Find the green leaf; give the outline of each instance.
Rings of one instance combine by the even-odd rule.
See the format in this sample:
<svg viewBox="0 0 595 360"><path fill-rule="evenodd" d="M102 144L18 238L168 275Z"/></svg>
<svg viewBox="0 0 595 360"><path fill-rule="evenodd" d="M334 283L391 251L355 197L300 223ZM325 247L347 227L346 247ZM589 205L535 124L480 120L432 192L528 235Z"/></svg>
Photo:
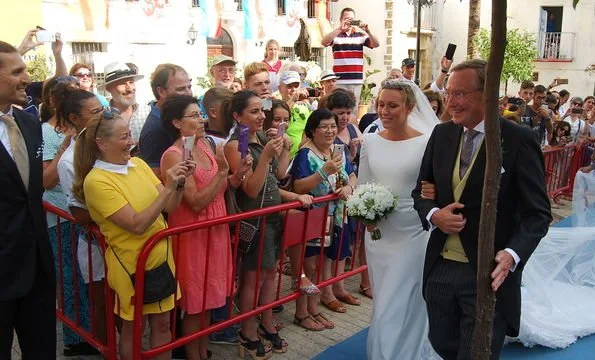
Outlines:
<svg viewBox="0 0 595 360"><path fill-rule="evenodd" d="M521 82L524 80L531 79L534 66L534 60L537 55L537 44L534 36L522 30L516 29L510 29L507 33L504 61L501 79L504 82L511 80L517 82ZM485 29L481 29L479 35L474 39L474 43L478 49L482 59L488 60L491 47L491 39L490 32Z"/></svg>
<svg viewBox="0 0 595 360"><path fill-rule="evenodd" d="M579 1L580 0L573 0L573 8L576 9L577 4L578 6Z"/></svg>

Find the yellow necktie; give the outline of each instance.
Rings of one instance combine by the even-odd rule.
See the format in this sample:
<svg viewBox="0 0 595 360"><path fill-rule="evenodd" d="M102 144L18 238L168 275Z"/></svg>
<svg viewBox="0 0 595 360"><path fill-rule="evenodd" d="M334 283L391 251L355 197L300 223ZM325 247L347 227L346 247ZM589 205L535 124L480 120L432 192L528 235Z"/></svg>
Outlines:
<svg viewBox="0 0 595 360"><path fill-rule="evenodd" d="M26 189L28 189L29 179L29 160L25 141L19 128L14 118L11 115L5 114L0 116L0 120L6 124L10 143L12 150L12 154L18 170Z"/></svg>

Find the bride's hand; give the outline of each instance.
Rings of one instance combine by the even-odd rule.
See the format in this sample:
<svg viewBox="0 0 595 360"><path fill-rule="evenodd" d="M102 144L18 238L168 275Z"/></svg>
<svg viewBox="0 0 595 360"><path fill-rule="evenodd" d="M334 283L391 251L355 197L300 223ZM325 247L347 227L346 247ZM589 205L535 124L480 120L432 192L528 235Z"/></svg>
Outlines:
<svg viewBox="0 0 595 360"><path fill-rule="evenodd" d="M422 180L421 183L421 196L423 199L432 200L436 200L436 188L434 184L427 181Z"/></svg>
<svg viewBox="0 0 595 360"><path fill-rule="evenodd" d="M373 232L374 231L378 228L377 224L367 224L366 226L366 230L369 232Z"/></svg>

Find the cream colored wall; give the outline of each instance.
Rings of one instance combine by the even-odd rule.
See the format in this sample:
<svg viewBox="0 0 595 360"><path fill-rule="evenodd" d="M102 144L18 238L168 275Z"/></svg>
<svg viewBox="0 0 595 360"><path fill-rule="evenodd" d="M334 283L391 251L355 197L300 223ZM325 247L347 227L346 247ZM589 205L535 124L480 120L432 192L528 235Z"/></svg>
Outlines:
<svg viewBox="0 0 595 360"><path fill-rule="evenodd" d="M42 25L41 0L0 0L0 14L2 14L2 21L0 21L0 40L7 42L14 45L18 45L24 37L27 31L34 28L38 25Z"/></svg>

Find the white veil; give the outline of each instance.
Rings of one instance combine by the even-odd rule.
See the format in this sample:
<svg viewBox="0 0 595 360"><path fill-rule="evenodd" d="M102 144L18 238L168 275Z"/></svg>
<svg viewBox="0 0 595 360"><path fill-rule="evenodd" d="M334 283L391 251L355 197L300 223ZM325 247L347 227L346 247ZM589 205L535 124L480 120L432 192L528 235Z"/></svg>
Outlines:
<svg viewBox="0 0 595 360"><path fill-rule="evenodd" d="M418 131L429 136L432 132L435 126L440 123L427 98L419 87L412 81L403 78L401 79L390 79L382 82L382 89L398 89L403 87L407 87L411 88L415 97L416 103L415 107L408 117L408 121L409 125Z"/></svg>
<svg viewBox="0 0 595 360"><path fill-rule="evenodd" d="M520 334L518 340L528 346L539 345L555 348L567 347L579 338L595 333L595 179L595 170L585 174L579 171L575 180L573 194L573 215L550 228L548 234L544 237L526 265L522 280L522 305Z"/></svg>

